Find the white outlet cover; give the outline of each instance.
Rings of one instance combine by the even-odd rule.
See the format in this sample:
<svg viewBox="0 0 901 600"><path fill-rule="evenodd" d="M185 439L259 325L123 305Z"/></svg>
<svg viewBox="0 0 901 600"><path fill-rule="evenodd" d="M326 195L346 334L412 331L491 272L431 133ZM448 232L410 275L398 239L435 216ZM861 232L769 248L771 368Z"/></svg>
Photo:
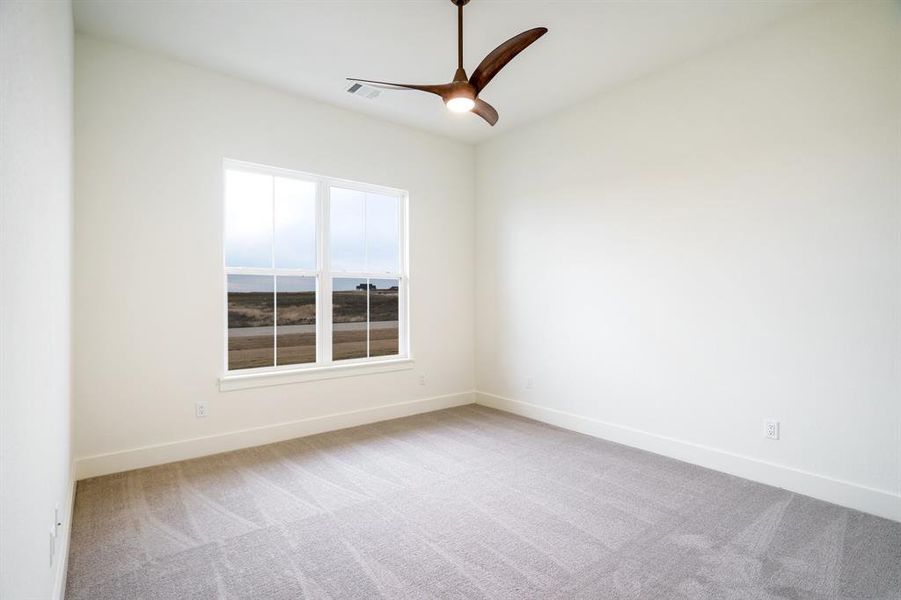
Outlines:
<svg viewBox="0 0 901 600"><path fill-rule="evenodd" d="M765 421L765 437L769 439L778 440L780 435L780 425L778 421Z"/></svg>

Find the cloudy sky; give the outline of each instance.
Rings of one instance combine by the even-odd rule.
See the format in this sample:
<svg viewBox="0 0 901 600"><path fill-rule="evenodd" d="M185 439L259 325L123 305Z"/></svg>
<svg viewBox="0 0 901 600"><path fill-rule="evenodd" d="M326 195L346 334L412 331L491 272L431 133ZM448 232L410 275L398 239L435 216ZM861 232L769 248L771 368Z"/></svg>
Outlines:
<svg viewBox="0 0 901 600"><path fill-rule="evenodd" d="M316 183L238 170L226 170L226 265L235 267L316 269L315 217L316 213ZM330 251L332 271L375 272L396 272L399 267L398 252L399 200L395 197L338 188L330 188Z"/></svg>

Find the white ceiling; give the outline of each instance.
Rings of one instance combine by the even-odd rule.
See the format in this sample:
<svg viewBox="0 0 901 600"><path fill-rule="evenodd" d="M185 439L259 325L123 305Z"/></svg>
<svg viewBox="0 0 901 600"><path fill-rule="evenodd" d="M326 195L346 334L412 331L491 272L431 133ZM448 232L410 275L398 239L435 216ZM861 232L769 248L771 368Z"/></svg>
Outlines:
<svg viewBox="0 0 901 600"><path fill-rule="evenodd" d="M492 128L472 114L450 114L437 96L418 92L384 91L374 101L346 93L346 76L409 83L437 83L450 81L456 64L456 10L449 0L231 0L75 0L76 28L82 32L156 51L175 58L340 106L471 142L479 141L506 129L553 112L621 83L684 59L809 6L815 0L472 0L465 10L465 65L469 74L492 48L525 29L545 25L550 31L507 66L481 95L501 113L498 125Z"/></svg>

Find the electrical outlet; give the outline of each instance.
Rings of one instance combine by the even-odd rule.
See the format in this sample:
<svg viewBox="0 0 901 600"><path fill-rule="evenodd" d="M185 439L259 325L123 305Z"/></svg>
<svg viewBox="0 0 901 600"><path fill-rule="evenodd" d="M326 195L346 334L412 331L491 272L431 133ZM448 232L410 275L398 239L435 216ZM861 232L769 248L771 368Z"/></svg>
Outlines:
<svg viewBox="0 0 901 600"><path fill-rule="evenodd" d="M780 425L778 421L769 421L765 421L765 437L769 439L778 440L780 433Z"/></svg>
<svg viewBox="0 0 901 600"><path fill-rule="evenodd" d="M59 517L60 511L60 507L58 503L54 507L53 519L52 524L49 529L49 563L51 567L53 566L55 557L56 543L58 536L58 529L62 524Z"/></svg>
<svg viewBox="0 0 901 600"><path fill-rule="evenodd" d="M208 405L206 401L199 401L195 403L195 414L197 418L204 418L208 416Z"/></svg>
<svg viewBox="0 0 901 600"><path fill-rule="evenodd" d="M525 389L533 389L533 383L534 385L533 378L530 376L526 378L525 387Z"/></svg>
<svg viewBox="0 0 901 600"><path fill-rule="evenodd" d="M425 375L420 375L418 379L418 384L421 386L425 386L426 384L426 379Z"/></svg>

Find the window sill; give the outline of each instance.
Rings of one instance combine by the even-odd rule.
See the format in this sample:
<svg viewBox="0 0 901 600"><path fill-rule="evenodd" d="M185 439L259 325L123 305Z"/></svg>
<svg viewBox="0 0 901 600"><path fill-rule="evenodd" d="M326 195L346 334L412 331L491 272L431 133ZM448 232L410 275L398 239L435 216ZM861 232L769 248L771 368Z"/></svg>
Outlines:
<svg viewBox="0 0 901 600"><path fill-rule="evenodd" d="M223 392L244 389L340 378L359 376L414 369L414 361L410 358L397 359L374 362L299 369L295 370L245 374L235 374L227 375L219 377L219 390Z"/></svg>

